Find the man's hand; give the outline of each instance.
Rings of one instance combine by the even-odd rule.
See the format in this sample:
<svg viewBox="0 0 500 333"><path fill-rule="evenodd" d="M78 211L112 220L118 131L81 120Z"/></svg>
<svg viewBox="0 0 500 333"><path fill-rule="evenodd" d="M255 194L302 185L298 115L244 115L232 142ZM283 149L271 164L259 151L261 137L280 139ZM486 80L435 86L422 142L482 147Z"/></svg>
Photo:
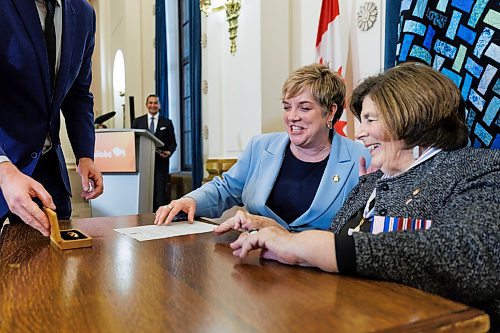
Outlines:
<svg viewBox="0 0 500 333"><path fill-rule="evenodd" d="M160 149L159 153L160 157L165 158L169 158L171 156L171 152L169 151L161 151Z"/></svg>
<svg viewBox="0 0 500 333"><path fill-rule="evenodd" d="M77 171L81 178L83 191L82 192L81 197L87 200L96 198L103 193L103 181L101 172L97 169L95 165L93 160L89 158L80 158L78 164Z"/></svg>
<svg viewBox="0 0 500 333"><path fill-rule="evenodd" d="M40 200L45 207L55 210L56 208L49 193L45 189L42 185L33 179L25 175L17 169L15 165L10 162L0 163L0 186L10 211L18 216L27 224L40 231L45 236L50 236L50 225L47 217L32 199L36 197Z"/></svg>

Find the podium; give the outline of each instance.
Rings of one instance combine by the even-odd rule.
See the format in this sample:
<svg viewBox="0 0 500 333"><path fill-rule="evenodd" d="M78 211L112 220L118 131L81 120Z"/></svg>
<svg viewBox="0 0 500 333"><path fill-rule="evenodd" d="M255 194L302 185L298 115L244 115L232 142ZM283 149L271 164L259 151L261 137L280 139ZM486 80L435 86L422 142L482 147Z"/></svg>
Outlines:
<svg viewBox="0 0 500 333"><path fill-rule="evenodd" d="M104 193L96 199L90 200L91 211L92 217L99 217L129 215L153 212L154 169L155 165L155 148L163 146L162 142L147 130L139 129L97 129L94 162L103 175L104 187Z"/></svg>

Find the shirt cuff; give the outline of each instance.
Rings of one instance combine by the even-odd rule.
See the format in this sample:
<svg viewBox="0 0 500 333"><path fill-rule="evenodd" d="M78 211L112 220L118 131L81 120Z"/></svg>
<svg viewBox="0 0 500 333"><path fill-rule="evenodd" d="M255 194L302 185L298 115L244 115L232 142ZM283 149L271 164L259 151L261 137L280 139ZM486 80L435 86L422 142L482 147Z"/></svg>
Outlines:
<svg viewBox="0 0 500 333"><path fill-rule="evenodd" d="M356 258L354 238L352 236L337 234L335 236L335 245L337 264L338 269L340 274L351 275L356 275Z"/></svg>
<svg viewBox="0 0 500 333"><path fill-rule="evenodd" d="M0 163L6 162L10 162L10 160L7 156L3 155L1 155L0 158Z"/></svg>

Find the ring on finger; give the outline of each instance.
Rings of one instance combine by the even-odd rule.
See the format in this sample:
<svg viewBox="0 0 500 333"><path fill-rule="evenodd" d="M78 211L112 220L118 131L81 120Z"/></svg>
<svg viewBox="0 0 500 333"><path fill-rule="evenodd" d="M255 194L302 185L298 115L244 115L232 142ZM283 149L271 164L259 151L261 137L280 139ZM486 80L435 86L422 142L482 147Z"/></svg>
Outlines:
<svg viewBox="0 0 500 333"><path fill-rule="evenodd" d="M167 207L167 208L171 210L173 209L173 206L169 204L165 206Z"/></svg>

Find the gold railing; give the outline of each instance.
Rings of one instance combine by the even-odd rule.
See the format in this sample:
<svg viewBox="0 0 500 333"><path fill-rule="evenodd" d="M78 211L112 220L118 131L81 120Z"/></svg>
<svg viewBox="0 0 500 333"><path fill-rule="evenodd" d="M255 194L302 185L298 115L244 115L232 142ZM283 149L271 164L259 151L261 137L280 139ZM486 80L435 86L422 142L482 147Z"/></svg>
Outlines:
<svg viewBox="0 0 500 333"><path fill-rule="evenodd" d="M227 171L236 163L237 159L207 159L206 164L206 169L209 174L206 178L202 179L204 183L209 181L211 180L216 176L221 176L223 172Z"/></svg>

